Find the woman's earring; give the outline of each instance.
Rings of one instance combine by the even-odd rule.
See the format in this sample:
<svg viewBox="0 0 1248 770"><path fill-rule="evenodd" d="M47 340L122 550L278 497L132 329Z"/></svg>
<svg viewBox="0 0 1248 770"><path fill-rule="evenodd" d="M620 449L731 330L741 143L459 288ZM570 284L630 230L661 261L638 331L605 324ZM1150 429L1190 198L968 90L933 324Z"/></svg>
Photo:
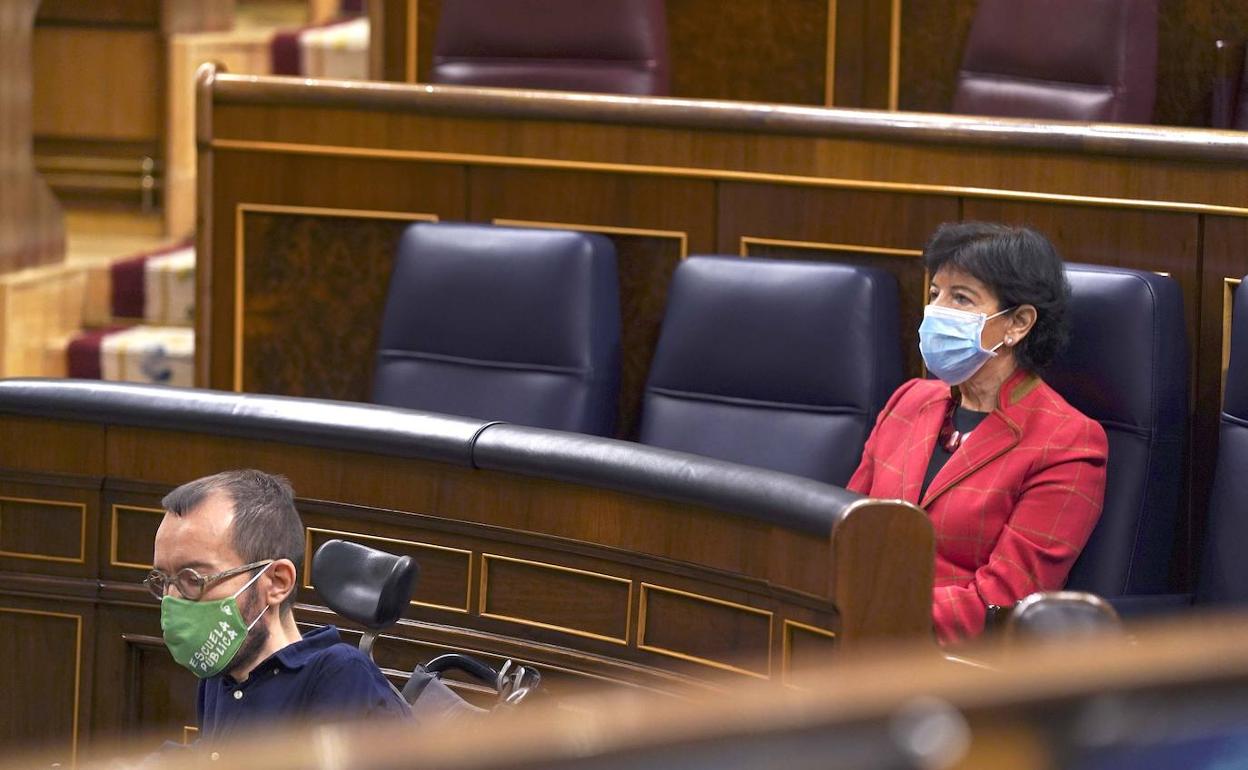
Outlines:
<svg viewBox="0 0 1248 770"><path fill-rule="evenodd" d="M1007 336L1005 339L1005 342L1007 346L1011 346L1013 345L1013 341L1012 337Z"/></svg>

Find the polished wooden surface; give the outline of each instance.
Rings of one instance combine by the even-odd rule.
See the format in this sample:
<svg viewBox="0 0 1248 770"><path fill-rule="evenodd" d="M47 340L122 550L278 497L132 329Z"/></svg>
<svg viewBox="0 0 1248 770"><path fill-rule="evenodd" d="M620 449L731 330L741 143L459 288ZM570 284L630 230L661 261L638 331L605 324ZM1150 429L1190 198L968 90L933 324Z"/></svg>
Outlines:
<svg viewBox="0 0 1248 770"><path fill-rule="evenodd" d="M1197 766L1207 758L1234 767L1244 759L1242 726L1247 709L1248 660L1241 641L1248 628L1241 616L1142 629L1129 640L1114 636L1076 638L982 652L979 666L956 664L922 649L901 649L840 660L806 672L789 688L756 681L732 687L731 694L679 701L635 691L589 691L530 701L518 709L494 712L483 724L439 725L421 731L409 725L363 725L329 728L300 725L279 736L271 733L219 749L221 760L238 756L273 770L330 766L354 769L404 767L473 768L820 768L919 767L964 770L1052 770L1075 767ZM210 757L179 754L153 766L211 768L220 763ZM109 757L86 767L112 768L133 763ZM11 767L47 766L42 756Z"/></svg>
<svg viewBox="0 0 1248 770"><path fill-rule="evenodd" d="M398 683L416 664L448 650L468 651L496 664L508 656L537 664L555 693L589 680L687 696L719 685L718 674L730 673L739 680L778 679L844 652L911 638L931 644L930 595L933 544L930 524L918 508L889 501L859 501L824 535L809 534L711 508L542 478L381 455L197 433L9 415L0 418L0 675L5 691L25 694L0 706L0 746L40 740L68 762L77 746L121 747L124 734L153 729L160 738L179 740L182 726L194 724L194 677L174 665L161 644L158 605L138 583L149 569L163 493L189 479L233 467L258 467L288 476L298 493L309 555L328 538L345 538L416 558L422 571L411 607L377 647L377 661ZM343 623L322 605L306 566L296 616L303 624Z"/></svg>
<svg viewBox="0 0 1248 770"><path fill-rule="evenodd" d="M60 196L94 204L103 203L148 209L158 204L164 187L166 164L173 160L185 165L184 157L171 149L177 125L189 133L189 124L176 112L192 89L194 66L184 66L170 54L170 41L180 34L228 29L233 25L234 0L103 0L51 0L40 5L33 46L33 126L38 164ZM183 209L174 224L185 228L189 215ZM240 63L237 57L228 57L231 64Z"/></svg>
<svg viewBox="0 0 1248 770"><path fill-rule="evenodd" d="M0 4L0 191L0 274L22 268L58 262L64 257L64 226L60 206L34 168L31 140L32 123L31 112L31 41L34 16L38 0L17 0Z"/></svg>
<svg viewBox="0 0 1248 770"><path fill-rule="evenodd" d="M900 281L902 329L915 329L924 299L923 242L939 222L974 217L1034 225L1050 235L1071 261L1127 266L1170 274L1180 284L1192 351L1191 520L1183 520L1175 579L1182 586L1197 548L1215 445L1225 319L1221 289L1248 270L1237 224L1248 218L1248 139L1243 133L484 89L320 82L220 75L202 90L201 159L214 173L210 204L202 208L199 382L215 387L366 399L370 330L328 356L339 327L305 326L297 339L265 325L283 300L245 278L254 261L328 275L312 254L258 241L258 229L280 220L283 227L345 228L343 216L357 221L352 237L374 245L356 254L366 284L384 275L395 220L410 216L602 231L616 241L626 322L624 391L621 399L622 436L636 425L638 400L664 303L667 276L683 254L731 254L877 264ZM359 277L309 293L301 318L335 313L317 297L381 295L381 285L363 286ZM910 374L919 374L913 342L902 341ZM317 372L348 369L334 384Z"/></svg>
<svg viewBox="0 0 1248 770"><path fill-rule="evenodd" d="M1248 33L1248 6L1234 0L1175 0L1160 3L1157 95L1154 122L1161 125L1210 126L1210 92L1217 68L1215 42L1219 39L1242 41ZM903 4L901 51L901 72L900 105L903 109L941 111L949 109L964 44L974 14L975 0L926 0Z"/></svg>

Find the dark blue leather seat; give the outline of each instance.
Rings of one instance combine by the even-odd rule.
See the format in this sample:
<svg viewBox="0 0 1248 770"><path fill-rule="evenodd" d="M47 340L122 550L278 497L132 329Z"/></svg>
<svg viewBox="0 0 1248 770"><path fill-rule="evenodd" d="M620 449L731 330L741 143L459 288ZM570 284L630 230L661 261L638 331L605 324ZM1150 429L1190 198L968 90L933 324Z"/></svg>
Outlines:
<svg viewBox="0 0 1248 770"><path fill-rule="evenodd" d="M1204 554L1197 588L1196 601L1200 604L1248 603L1248 558L1244 551L1248 538L1248 491L1244 481L1248 474L1248 278L1235 290L1230 360L1226 378L1220 424L1218 454L1207 519Z"/></svg>
<svg viewBox="0 0 1248 770"><path fill-rule="evenodd" d="M796 474L843 486L854 471L876 415L902 379L896 279L884 271L838 264L704 256L689 258L679 265L670 286L667 308L644 397L639 441L643 443Z"/></svg>
<svg viewBox="0 0 1248 770"><path fill-rule="evenodd" d="M421 223L406 230L399 243L382 325L374 381L374 403L600 435L611 435L615 423L620 362L620 322L615 252L612 243L602 236L565 231L466 224Z"/></svg>
<svg viewBox="0 0 1248 770"><path fill-rule="evenodd" d="M1176 281L1150 272L1105 267L1069 264L1066 271L1072 290L1070 305L1071 335L1069 347L1043 376L1072 405L1105 427L1109 445L1105 501L1102 517L1068 579L1067 587L1111 597L1167 592L1183 482L1183 451L1188 415L1188 357L1181 295Z"/></svg>

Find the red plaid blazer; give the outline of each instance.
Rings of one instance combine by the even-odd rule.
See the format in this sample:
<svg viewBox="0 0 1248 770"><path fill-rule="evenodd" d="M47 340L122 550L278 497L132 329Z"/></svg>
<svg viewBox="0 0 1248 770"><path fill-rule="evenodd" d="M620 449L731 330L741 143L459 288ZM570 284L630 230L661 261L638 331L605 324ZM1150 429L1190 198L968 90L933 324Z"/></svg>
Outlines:
<svg viewBox="0 0 1248 770"><path fill-rule="evenodd" d="M951 396L950 387L937 380L914 379L902 385L885 405L866 444L863 457L847 488L870 497L902 499L918 504L932 517L936 541L933 617L936 633L942 644L967 638L983 631L987 604L1010 605L1034 591L1060 589L1100 515L1104 495L1107 440L1102 427L1073 408L1036 376L1019 371L1002 387L997 408L967 437L936 476L920 502L919 493Z"/></svg>

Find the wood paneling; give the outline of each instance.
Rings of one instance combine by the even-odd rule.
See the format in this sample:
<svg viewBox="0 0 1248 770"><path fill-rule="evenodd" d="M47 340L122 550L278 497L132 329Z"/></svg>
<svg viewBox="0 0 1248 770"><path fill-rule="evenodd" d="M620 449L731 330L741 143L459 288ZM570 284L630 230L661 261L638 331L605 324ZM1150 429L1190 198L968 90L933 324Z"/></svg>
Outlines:
<svg viewBox="0 0 1248 770"><path fill-rule="evenodd" d="M736 670L756 676L766 677L771 675L771 660L770 655L773 618L772 613L723 599L643 583L641 587L641 623L638 633L638 644L641 649L660 655L725 670Z"/></svg>
<svg viewBox="0 0 1248 770"><path fill-rule="evenodd" d="M667 14L672 96L811 104L825 104L829 9L837 3L826 0L761 0L743 3L726 3L719 0L667 0Z"/></svg>
<svg viewBox="0 0 1248 770"><path fill-rule="evenodd" d="M74 563L85 562L85 542L86 504L63 501L0 496L0 556Z"/></svg>
<svg viewBox="0 0 1248 770"><path fill-rule="evenodd" d="M31 152L32 120L31 92L32 88L31 42L36 0L0 4L0 188L5 192L0 198L0 273L62 261L64 251L64 225L60 207L43 181L36 172Z"/></svg>
<svg viewBox="0 0 1248 770"><path fill-rule="evenodd" d="M147 545L153 541L165 514L159 506L139 506L120 503L114 503L110 506L108 566L143 570L152 568L152 548Z"/></svg>
<svg viewBox="0 0 1248 770"><path fill-rule="evenodd" d="M37 86L34 93L33 124L35 133L41 137L131 141L158 141L163 124L164 62L159 33L154 30L101 30L73 27L38 27L34 37L34 68Z"/></svg>
<svg viewBox="0 0 1248 770"><path fill-rule="evenodd" d="M483 616L506 622L553 630L624 645L629 644L632 581L625 578L550 564L483 553L481 578L480 611Z"/></svg>
<svg viewBox="0 0 1248 770"><path fill-rule="evenodd" d="M0 690L13 699L4 709L4 718L0 720L0 745L9 746L21 745L51 752L55 760L71 766L75 760L78 745L83 656L82 616L72 612L47 610L14 603L7 597L0 596Z"/></svg>
<svg viewBox="0 0 1248 770"><path fill-rule="evenodd" d="M364 362L374 357L395 250L402 231L419 217L406 220L271 213L240 211L242 242L240 250L244 277L242 301L249 310L242 334L241 388L245 391L360 400L370 400L372 368L368 366L343 366L343 361ZM284 340L296 338L309 328L338 329L340 333L316 336L326 345L306 348L297 359L283 355ZM347 293L323 294L322 286L341 285Z"/></svg>

